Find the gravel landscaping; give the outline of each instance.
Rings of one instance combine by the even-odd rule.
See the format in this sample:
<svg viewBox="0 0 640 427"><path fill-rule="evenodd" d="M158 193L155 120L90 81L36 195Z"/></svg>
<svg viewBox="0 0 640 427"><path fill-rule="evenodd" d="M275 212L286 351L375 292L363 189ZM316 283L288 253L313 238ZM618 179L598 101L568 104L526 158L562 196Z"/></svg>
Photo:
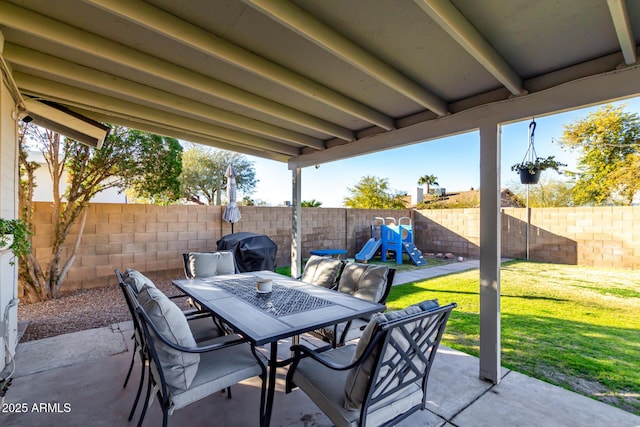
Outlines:
<svg viewBox="0 0 640 427"><path fill-rule="evenodd" d="M28 322L28 326L19 342L24 342L89 329L109 326L115 323L132 320L121 291L118 285L113 286L73 291L64 293L60 298L36 303L20 303L18 307L18 319L20 323ZM427 266L417 267L407 260L404 264L398 265L391 261L384 263L376 260L371 263L388 265L399 271L404 271L422 268L430 268L458 261L450 259L427 257ZM171 284L172 279L155 282L156 286L169 296L179 294L179 290ZM289 271L278 271L282 274L288 275ZM180 303L181 299L173 301ZM182 308L187 308L185 304Z"/></svg>
<svg viewBox="0 0 640 427"><path fill-rule="evenodd" d="M103 327L116 323L131 320L131 316L126 305L122 292L118 285L106 287L72 291L64 294L60 298L42 302L25 304L18 304L18 322L28 322L28 326L20 341L22 342L40 339L87 329ZM175 295L180 293L171 283L171 279L154 283L158 288L168 295Z"/></svg>

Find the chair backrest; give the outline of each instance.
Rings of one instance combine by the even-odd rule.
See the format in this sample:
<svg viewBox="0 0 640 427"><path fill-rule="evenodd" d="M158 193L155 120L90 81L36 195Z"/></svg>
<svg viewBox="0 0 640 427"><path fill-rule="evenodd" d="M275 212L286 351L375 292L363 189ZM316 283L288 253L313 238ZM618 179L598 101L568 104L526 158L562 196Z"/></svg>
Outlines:
<svg viewBox="0 0 640 427"><path fill-rule="evenodd" d="M237 270L233 253L229 251L216 251L212 252L191 252L183 254L185 276L190 279L195 278L200 278L226 274L234 274Z"/></svg>
<svg viewBox="0 0 640 427"><path fill-rule="evenodd" d="M343 268L344 264L341 260L332 258L314 255L311 256L305 265L303 273L300 277L300 280L309 283L331 289L336 287L338 279Z"/></svg>
<svg viewBox="0 0 640 427"><path fill-rule="evenodd" d="M127 269L124 274L120 273L120 277L123 281L125 283L131 286L135 294L137 294L142 291L146 287L156 287L153 281L138 271L131 269Z"/></svg>
<svg viewBox="0 0 640 427"><path fill-rule="evenodd" d="M384 304L389 294L395 273L395 269L391 269L386 266L381 265L354 263L347 263L344 268L340 277L337 291L347 293L353 296L373 302Z"/></svg>
<svg viewBox="0 0 640 427"><path fill-rule="evenodd" d="M377 409L382 406L395 404L402 399L409 399L408 409L400 414L394 414L394 423L414 412L425 407L428 376L449 316L456 303L440 307L435 300L409 307L405 310L376 315L369 323L356 349L354 361L358 360L357 365L348 375L345 390L346 408L354 410L361 409L361 420L368 416L370 407ZM375 420L374 424L379 424L380 420Z"/></svg>
<svg viewBox="0 0 640 427"><path fill-rule="evenodd" d="M162 408L169 407L172 394L177 390L185 390L189 387L198 369L200 358L198 353L184 353L183 350L196 347L195 341L190 333L186 320L178 307L156 288L148 288L136 295L134 289L125 282L120 282L128 302L133 307L134 323L139 328L141 337L141 346L144 351L144 355L149 364L150 373L153 383L157 385ZM175 325L183 320L185 325ZM171 307L174 312L172 316Z"/></svg>
<svg viewBox="0 0 640 427"><path fill-rule="evenodd" d="M126 303L131 315L134 328L134 333L135 339L140 348L141 352L144 353L143 339L144 339L142 331L135 308L136 307L135 292L131 287L131 285L126 282L122 273L119 269L115 269L115 273L124 296Z"/></svg>
<svg viewBox="0 0 640 427"><path fill-rule="evenodd" d="M150 320L148 316L145 317L145 312L136 297L132 288L123 282L122 286L127 299L131 301L133 308L134 324L137 324L140 330L141 340L144 351L145 360L149 361L150 374L153 378L154 383L159 386L160 399L162 400L162 406L168 406L170 394L160 362L157 350L154 344L150 326ZM150 377L149 381L153 381Z"/></svg>

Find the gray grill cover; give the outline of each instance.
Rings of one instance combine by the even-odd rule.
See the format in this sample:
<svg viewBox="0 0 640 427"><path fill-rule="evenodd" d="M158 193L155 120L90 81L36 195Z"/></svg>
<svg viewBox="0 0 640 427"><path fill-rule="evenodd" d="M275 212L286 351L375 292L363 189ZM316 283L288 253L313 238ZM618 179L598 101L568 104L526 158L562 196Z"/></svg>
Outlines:
<svg viewBox="0 0 640 427"><path fill-rule="evenodd" d="M276 263L277 246L268 236L247 232L240 232L223 236L217 243L217 250L227 250L233 252L237 268L239 272L247 272L265 270L275 271Z"/></svg>

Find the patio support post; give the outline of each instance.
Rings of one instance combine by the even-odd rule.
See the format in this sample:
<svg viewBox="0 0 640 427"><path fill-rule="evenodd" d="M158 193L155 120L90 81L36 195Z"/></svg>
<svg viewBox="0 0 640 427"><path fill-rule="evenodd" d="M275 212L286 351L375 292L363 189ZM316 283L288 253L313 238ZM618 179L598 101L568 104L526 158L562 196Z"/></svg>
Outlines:
<svg viewBox="0 0 640 427"><path fill-rule="evenodd" d="M291 277L299 277L301 273L302 254L301 249L301 227L302 219L301 196L301 168L298 167L292 170L292 221L291 256Z"/></svg>
<svg viewBox="0 0 640 427"><path fill-rule="evenodd" d="M500 126L496 123L485 123L480 128L480 323L479 374L480 378L496 384L500 381L500 270L501 246L500 189Z"/></svg>

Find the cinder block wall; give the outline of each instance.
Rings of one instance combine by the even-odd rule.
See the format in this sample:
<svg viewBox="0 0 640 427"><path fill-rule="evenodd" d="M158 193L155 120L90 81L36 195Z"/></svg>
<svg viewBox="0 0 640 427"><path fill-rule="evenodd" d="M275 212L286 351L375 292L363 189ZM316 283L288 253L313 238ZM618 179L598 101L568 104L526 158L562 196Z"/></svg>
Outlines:
<svg viewBox="0 0 640 427"><path fill-rule="evenodd" d="M479 227L479 209L443 209L441 210L423 210L414 212L414 239L416 246L424 252L442 253L451 252L458 256L479 258Z"/></svg>
<svg viewBox="0 0 640 427"><path fill-rule="evenodd" d="M183 274L182 253L187 251L214 250L218 239L222 236L221 206L166 206L123 204L91 204L88 208L87 220L75 262L66 279L63 289L99 287L115 283L114 269L133 268L149 274L151 278L156 279ZM50 257L53 234L51 203L35 203L33 244L35 253L43 268L47 268L46 263ZM79 226L75 225L68 236L62 256L66 259L76 240Z"/></svg>
<svg viewBox="0 0 640 427"><path fill-rule="evenodd" d="M531 259L550 262L612 268L635 269L640 268L640 207L590 207L568 208L545 208L531 209L531 226L529 232ZM503 213L503 255L511 257L524 257L526 249L526 209L504 208Z"/></svg>
<svg viewBox="0 0 640 427"><path fill-rule="evenodd" d="M218 240L223 236L231 233L231 226L222 220L223 206L186 206L176 205L166 206L123 204L91 204L88 209L88 216L76 259L63 285L63 290L115 285L114 269L133 268L145 273L154 280L183 276L182 253L192 251L216 250ZM357 252L369 237L369 224L373 216L409 216L409 210L398 211L386 210L375 211L334 208L304 208L302 223L302 256L308 258L310 250L332 248L348 249L351 257ZM277 265L289 265L290 261L292 215L290 207L260 207L240 206L242 219L234 225L234 232L252 232L269 236L278 246ZM50 258L53 234L52 209L50 203L39 202L34 204L34 250L43 267ZM75 225L67 239L63 256L65 260L76 240L79 226Z"/></svg>
<svg viewBox="0 0 640 427"><path fill-rule="evenodd" d="M155 280L183 276L182 253L190 251L215 250L217 240L232 231L230 225L222 220L223 206L165 206L118 204L92 204L89 208L85 229L74 265L70 270L63 289L88 288L115 284L114 269L136 268ZM605 207L601 208L548 208L531 210L530 245L530 258L539 261L630 269L640 268L640 207ZM353 257L369 238L369 226L373 217L411 217L414 225L414 242L424 252L451 252L459 256L474 258L479 257L479 209L426 210L422 211L327 208L304 208L302 223L302 255L307 258L311 249L339 248L348 250L348 256ZM245 231L268 235L278 246L277 265L289 265L291 241L291 209L284 207L253 207L241 206L242 219L234 226L234 232ZM506 208L502 210L502 254L506 257L524 258L526 253L526 209ZM35 255L44 264L49 259L53 232L51 203L35 203L35 234L33 239ZM79 226L75 226L68 237L63 258L67 257L75 242Z"/></svg>
<svg viewBox="0 0 640 427"><path fill-rule="evenodd" d="M640 207L582 207L578 208L531 208L529 232L529 253L530 259L539 261L613 268L636 269L640 268ZM458 255L474 258L479 257L479 209L452 209L415 211L415 232L417 245L421 250L431 252L452 252ZM527 210L519 208L502 208L502 255L506 257L526 258L527 224Z"/></svg>

